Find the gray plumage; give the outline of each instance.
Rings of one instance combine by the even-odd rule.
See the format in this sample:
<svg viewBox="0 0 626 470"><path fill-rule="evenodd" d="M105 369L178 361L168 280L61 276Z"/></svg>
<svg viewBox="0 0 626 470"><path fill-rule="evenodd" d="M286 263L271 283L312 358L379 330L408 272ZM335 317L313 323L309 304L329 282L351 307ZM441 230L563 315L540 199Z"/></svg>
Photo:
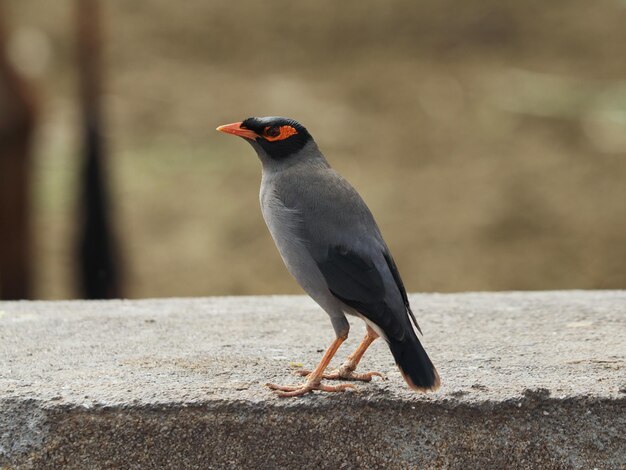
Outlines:
<svg viewBox="0 0 626 470"><path fill-rule="evenodd" d="M263 173L260 195L262 213L272 236L287 268L303 288L330 316L337 335L346 334L349 327L344 313L357 313L337 296L364 301L385 294L387 302L394 306L393 310L403 311L401 295L386 264L383 254L388 251L371 213L358 194L343 178L330 167L314 143L312 141L287 163L263 157ZM355 269L354 273L342 271L338 261L343 253L354 255L368 264L365 270ZM381 328L374 324L374 329L386 338ZM394 333L402 336L402 329L396 326ZM388 322L399 323L395 317L390 316ZM360 299L361 289L364 297Z"/></svg>
<svg viewBox="0 0 626 470"><path fill-rule="evenodd" d="M350 328L345 314L359 316L387 341L403 374L411 386L418 389L436 389L439 383L438 375L418 340L410 321L418 327L410 307L406 292L392 256L370 211L355 189L342 177L332 169L307 131L294 121L288 120L303 129L306 135L303 143L281 152L274 152L272 146L261 140L249 140L258 154L263 166L260 199L263 216L286 267L306 292L328 313L337 336L347 335ZM281 118L255 118L243 122L249 128L265 129Z"/></svg>

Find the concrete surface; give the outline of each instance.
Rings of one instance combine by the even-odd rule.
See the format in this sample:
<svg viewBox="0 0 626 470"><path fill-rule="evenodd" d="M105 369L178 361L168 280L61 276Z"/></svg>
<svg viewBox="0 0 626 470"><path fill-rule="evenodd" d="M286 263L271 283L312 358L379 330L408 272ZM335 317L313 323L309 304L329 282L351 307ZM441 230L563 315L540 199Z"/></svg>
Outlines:
<svg viewBox="0 0 626 470"><path fill-rule="evenodd" d="M359 391L340 394L317 393L298 399L277 399L264 386L265 382L294 383L301 379L292 374L299 364L312 367L333 337L327 316L306 297L246 297L90 302L0 302L0 468L72 469L101 468L346 468L626 468L626 291L570 291L521 293L480 293L410 296L424 335L424 343L442 377L443 388L435 394L419 395L406 388L385 344L379 340L367 353L361 368L383 371L389 379L359 385ZM333 364L338 364L356 346L365 328L353 320L352 334Z"/></svg>

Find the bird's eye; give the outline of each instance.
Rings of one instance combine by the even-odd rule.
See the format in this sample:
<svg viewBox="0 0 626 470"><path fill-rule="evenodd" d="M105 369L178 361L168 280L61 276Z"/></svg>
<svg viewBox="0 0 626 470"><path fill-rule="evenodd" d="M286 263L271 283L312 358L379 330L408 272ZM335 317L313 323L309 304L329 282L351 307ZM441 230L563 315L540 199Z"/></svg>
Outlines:
<svg viewBox="0 0 626 470"><path fill-rule="evenodd" d="M271 142L283 140L288 138L298 133L294 127L287 125L281 126L269 126L265 127L263 132L263 136L267 141Z"/></svg>
<svg viewBox="0 0 626 470"><path fill-rule="evenodd" d="M269 127L269 126L265 128L264 131L265 136L270 137L278 137L280 134L280 129L277 127Z"/></svg>

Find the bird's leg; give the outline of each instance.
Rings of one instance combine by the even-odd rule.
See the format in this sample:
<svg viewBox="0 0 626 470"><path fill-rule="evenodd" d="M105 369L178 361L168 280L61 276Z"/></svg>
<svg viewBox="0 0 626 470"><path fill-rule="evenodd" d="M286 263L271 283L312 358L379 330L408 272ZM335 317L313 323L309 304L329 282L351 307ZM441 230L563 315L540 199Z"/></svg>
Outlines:
<svg viewBox="0 0 626 470"><path fill-rule="evenodd" d="M368 325L366 335L357 348L346 360L340 367L326 374L322 374L322 378L334 380L356 380L370 382L373 376L384 377L381 373L377 372L355 373L355 369L369 346L380 336ZM301 370L297 372L302 376L308 376L312 373L307 370Z"/></svg>
<svg viewBox="0 0 626 470"><path fill-rule="evenodd" d="M325 371L332 358L340 346L347 338L347 334L336 338L326 351L320 362L313 372L307 374L307 379L303 384L292 386L281 386L269 383L266 385L281 397L291 397L304 395L315 390L319 390L329 392L340 392L344 391L348 388L354 388L353 384L345 384L334 386L325 385L321 383Z"/></svg>

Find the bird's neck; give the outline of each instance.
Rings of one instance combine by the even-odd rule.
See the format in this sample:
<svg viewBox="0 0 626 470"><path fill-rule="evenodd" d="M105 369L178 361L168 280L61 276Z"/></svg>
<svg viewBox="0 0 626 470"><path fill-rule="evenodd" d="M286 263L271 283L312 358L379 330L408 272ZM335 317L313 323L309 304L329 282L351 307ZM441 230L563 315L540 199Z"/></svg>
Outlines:
<svg viewBox="0 0 626 470"><path fill-rule="evenodd" d="M281 159L273 159L267 155L259 153L263 168L263 173L276 173L298 166L316 168L328 168L329 164L313 140L311 140L300 150L293 154Z"/></svg>

